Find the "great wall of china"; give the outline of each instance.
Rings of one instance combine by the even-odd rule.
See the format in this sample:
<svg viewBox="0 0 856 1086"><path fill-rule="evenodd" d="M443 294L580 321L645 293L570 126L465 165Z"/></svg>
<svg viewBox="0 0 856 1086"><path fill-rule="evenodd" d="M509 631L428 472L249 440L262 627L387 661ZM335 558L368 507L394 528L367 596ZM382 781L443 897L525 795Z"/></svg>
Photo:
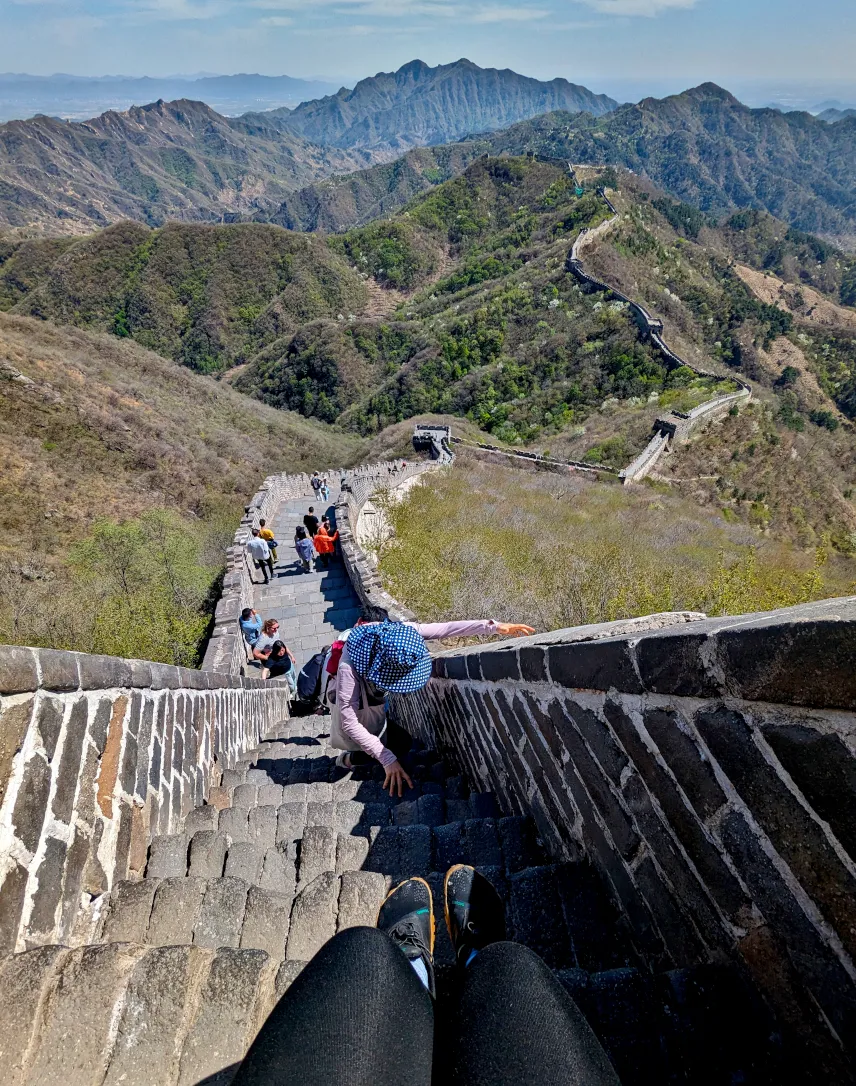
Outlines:
<svg viewBox="0 0 856 1086"><path fill-rule="evenodd" d="M225 1086L271 1007L323 942L341 928L369 922L391 879L422 872L436 888L448 863L473 862L488 872L506 899L510 932L542 955L584 1010L627 1086L638 1083L855 1082L856 1047L856 598L837 599L771 613L712 619L692 614L665 614L542 634L511 643L448 648L437 655L430 684L419 695L393 699L393 712L417 742L417 789L403 801L389 801L370 770L346 776L335 769L324 717L292 717L285 687L248 677L236 619L243 605L279 606L286 640L351 623L359 601L380 602L404 619L410 614L384 591L375 564L358 543L360 515L371 497L452 462L448 431L426 427L415 437L436 459L373 465L343 473L335 508L344 564L300 580L283 563L270 594L254 583L243 545L258 516L286 527L309 494L307 476L272 475L251 501L230 549L222 597L202 669L0 645L0 954L0 1032L4 1082L12 1084Z"/></svg>

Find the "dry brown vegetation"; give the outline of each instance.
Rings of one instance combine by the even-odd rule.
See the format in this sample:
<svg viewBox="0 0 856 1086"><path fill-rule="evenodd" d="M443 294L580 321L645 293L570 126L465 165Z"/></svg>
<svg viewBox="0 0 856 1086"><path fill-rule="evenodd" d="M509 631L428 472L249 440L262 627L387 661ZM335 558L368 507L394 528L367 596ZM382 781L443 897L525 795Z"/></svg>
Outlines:
<svg viewBox="0 0 856 1086"><path fill-rule="evenodd" d="M262 405L124 340L0 313L0 641L109 652L193 664L228 545L242 508L266 474L362 462L364 443L351 434L339 434L318 423ZM125 562L132 563L118 585L115 576Z"/></svg>
<svg viewBox="0 0 856 1086"><path fill-rule="evenodd" d="M381 569L386 587L425 620L482 616L529 622L540 631L683 608L720 616L769 609L856 591L856 561L831 555L822 547L805 549L764 537L678 495L646 486L624 488L578 477L531 474L476 462L463 455L452 470L430 479L387 512L396 536L381 550Z"/></svg>

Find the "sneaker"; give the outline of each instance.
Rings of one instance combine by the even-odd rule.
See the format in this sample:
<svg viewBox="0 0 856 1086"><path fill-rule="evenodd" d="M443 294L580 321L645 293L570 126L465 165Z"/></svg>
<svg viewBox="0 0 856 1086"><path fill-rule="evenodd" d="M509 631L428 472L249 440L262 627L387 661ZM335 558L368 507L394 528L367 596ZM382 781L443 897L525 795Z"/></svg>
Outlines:
<svg viewBox="0 0 856 1086"><path fill-rule="evenodd" d="M343 751L336 757L335 766L338 768L346 770L351 770L353 767L351 763L349 752Z"/></svg>
<svg viewBox="0 0 856 1086"><path fill-rule="evenodd" d="M435 929L432 894L429 885L424 879L413 877L401 883L390 891L380 908L376 926L385 932L411 962L421 962L427 981L426 986L432 998L436 996L433 956ZM417 968L417 974L423 971Z"/></svg>
<svg viewBox="0 0 856 1086"><path fill-rule="evenodd" d="M476 953L491 943L506 939L504 903L493 885L471 866L460 864L452 867L447 872L444 883L445 919L458 964L462 966L467 966Z"/></svg>

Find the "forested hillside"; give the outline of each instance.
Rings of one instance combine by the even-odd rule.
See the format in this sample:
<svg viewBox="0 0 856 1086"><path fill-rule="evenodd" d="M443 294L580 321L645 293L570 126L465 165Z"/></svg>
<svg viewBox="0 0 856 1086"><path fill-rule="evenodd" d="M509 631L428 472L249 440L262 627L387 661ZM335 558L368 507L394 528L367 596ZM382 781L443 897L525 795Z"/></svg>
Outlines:
<svg viewBox="0 0 856 1086"><path fill-rule="evenodd" d="M0 313L0 603L0 642L74 648L195 665L200 640L207 629L228 542L244 504L266 474L362 462L365 445L358 438L265 406L124 340Z"/></svg>

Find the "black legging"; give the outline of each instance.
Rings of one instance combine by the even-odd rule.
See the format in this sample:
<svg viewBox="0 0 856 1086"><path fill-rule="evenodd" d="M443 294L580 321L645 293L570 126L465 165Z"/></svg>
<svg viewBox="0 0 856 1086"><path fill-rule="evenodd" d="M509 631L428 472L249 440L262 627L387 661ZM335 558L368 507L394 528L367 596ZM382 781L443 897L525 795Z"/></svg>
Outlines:
<svg viewBox="0 0 856 1086"><path fill-rule="evenodd" d="M402 953L382 931L372 928L351 928L334 937L315 955L271 1013L237 1073L235 1086L431 1086L434 1060L434 1010L429 994ZM518 944L503 942L486 947L464 971L456 1014L450 1016L449 1052L437 1054L447 1067L439 1078L447 1086L620 1086L605 1053L576 1005L535 953Z"/></svg>

